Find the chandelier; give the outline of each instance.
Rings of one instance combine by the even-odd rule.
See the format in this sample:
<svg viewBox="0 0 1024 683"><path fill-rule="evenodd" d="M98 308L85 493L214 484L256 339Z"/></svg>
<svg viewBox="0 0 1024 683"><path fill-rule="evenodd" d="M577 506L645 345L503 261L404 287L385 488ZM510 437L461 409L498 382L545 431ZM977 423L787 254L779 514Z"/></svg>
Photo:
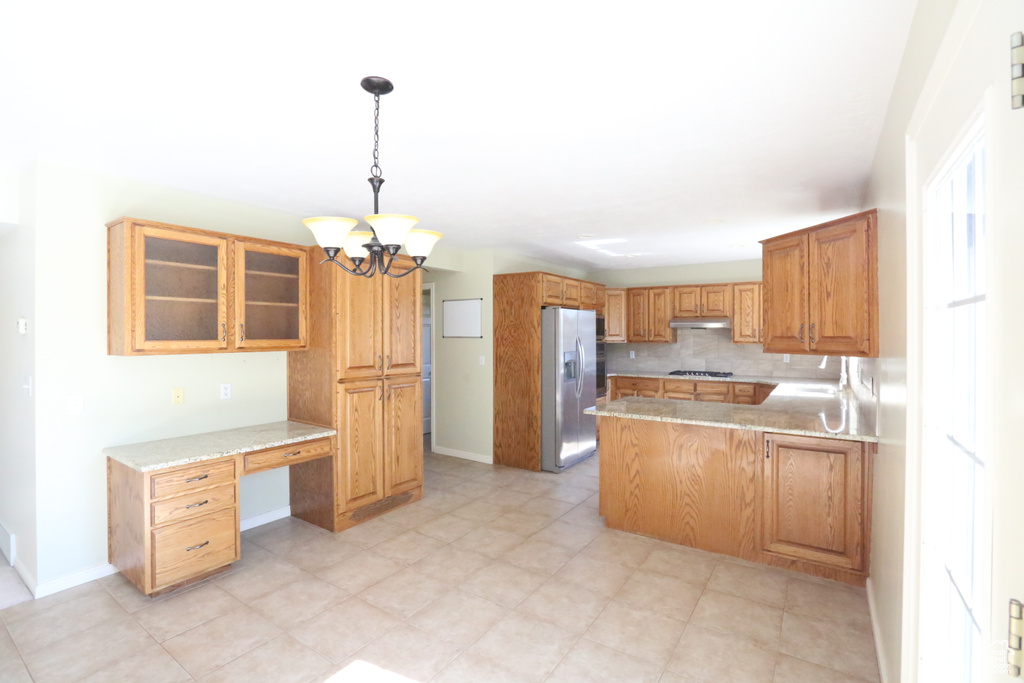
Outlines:
<svg viewBox="0 0 1024 683"><path fill-rule="evenodd" d="M350 274L370 278L378 272L391 277L402 277L420 268L436 242L442 237L441 233L413 228L419 219L413 216L401 214L380 214L378 204L380 188L384 181L379 163L379 97L393 91L393 84L386 78L370 76L361 81L361 88L374 95L374 135L373 162L369 181L373 192L374 214L363 217L370 227L370 231L352 230L358 223L356 219L340 217L315 217L304 219L303 223L312 231L317 243L329 257L322 262L332 262ZM411 269L392 271L396 255L403 245L417 266ZM335 258L342 249L355 268L349 268Z"/></svg>

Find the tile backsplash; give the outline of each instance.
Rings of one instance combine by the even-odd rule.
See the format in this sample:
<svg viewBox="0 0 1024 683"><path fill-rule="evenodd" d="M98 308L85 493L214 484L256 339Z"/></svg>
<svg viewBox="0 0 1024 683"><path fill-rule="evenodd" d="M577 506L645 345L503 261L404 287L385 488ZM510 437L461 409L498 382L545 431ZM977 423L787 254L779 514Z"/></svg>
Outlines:
<svg viewBox="0 0 1024 683"><path fill-rule="evenodd" d="M728 371L738 375L840 379L840 357L790 355L790 363L783 362L783 354L764 353L760 344L732 344L730 330L714 329L710 330L676 330L677 340L674 344L656 343L606 343L607 371L611 373L648 372L655 373L685 370ZM629 351L635 352L635 358L629 358ZM825 358L825 368L819 367Z"/></svg>

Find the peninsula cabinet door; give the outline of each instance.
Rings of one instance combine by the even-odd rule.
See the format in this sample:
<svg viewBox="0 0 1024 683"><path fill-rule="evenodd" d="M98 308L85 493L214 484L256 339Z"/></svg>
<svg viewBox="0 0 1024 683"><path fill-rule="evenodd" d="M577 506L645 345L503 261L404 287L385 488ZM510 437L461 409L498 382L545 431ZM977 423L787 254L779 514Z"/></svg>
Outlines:
<svg viewBox="0 0 1024 683"><path fill-rule="evenodd" d="M864 444L853 441L765 433L764 494L764 551L778 555L856 571L864 571L867 508L870 471Z"/></svg>
<svg viewBox="0 0 1024 683"><path fill-rule="evenodd" d="M384 277L372 279L381 279L384 290L383 312L384 318L383 337L384 375L397 375L420 374L422 369L421 337L422 333L422 271L418 270L412 273L399 278ZM403 261L394 263L392 272L407 272L413 264Z"/></svg>
<svg viewBox="0 0 1024 683"><path fill-rule="evenodd" d="M763 342L764 351L774 353L805 352L810 350L807 322L809 317L807 309L808 295L807 289L808 243L806 234L790 238L775 240L763 245L763 288L765 309Z"/></svg>
<svg viewBox="0 0 1024 683"><path fill-rule="evenodd" d="M384 383L385 498L417 488L422 485L423 475L422 394L422 381L420 376L386 379Z"/></svg>
<svg viewBox="0 0 1024 683"><path fill-rule="evenodd" d="M382 499L384 495L384 470L383 414L384 384L382 380L342 382L338 386L338 413L337 425L339 449L339 459L337 469L340 513Z"/></svg>
<svg viewBox="0 0 1024 683"><path fill-rule="evenodd" d="M809 316L808 341L815 352L828 355L865 355L871 353L871 309L877 307L875 288L871 286L875 269L868 242L869 236L868 222L875 216L860 214L859 218L808 234L809 283Z"/></svg>

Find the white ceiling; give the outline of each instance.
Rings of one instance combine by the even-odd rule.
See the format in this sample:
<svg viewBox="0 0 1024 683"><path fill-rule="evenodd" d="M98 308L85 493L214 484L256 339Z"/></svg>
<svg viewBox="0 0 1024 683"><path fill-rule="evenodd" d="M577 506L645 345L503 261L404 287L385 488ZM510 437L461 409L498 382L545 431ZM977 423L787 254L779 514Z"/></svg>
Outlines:
<svg viewBox="0 0 1024 683"><path fill-rule="evenodd" d="M475 2L459 0L305 1L35 2L6 3L0 37L0 173L41 157L302 215L363 215L371 212L372 97L358 86L363 75L388 76L396 89L381 100L381 211L418 214L421 227L442 231L449 247L499 247L584 268L627 268L759 258L758 240L862 209L863 193L916 0L557 1ZM587 239L623 239L595 250L574 243Z"/></svg>

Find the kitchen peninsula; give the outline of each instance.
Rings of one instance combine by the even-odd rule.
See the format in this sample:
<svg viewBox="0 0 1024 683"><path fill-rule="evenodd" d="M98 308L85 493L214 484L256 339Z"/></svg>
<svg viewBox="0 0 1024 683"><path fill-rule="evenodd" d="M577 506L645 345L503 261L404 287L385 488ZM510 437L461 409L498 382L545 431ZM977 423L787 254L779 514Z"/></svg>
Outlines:
<svg viewBox="0 0 1024 683"><path fill-rule="evenodd" d="M872 461L876 442L873 403L859 403L850 389L839 390L835 382L731 377L732 382L778 384L761 406L630 396L587 411L599 417L600 451L600 510L608 527L863 586L869 569L870 503Z"/></svg>

